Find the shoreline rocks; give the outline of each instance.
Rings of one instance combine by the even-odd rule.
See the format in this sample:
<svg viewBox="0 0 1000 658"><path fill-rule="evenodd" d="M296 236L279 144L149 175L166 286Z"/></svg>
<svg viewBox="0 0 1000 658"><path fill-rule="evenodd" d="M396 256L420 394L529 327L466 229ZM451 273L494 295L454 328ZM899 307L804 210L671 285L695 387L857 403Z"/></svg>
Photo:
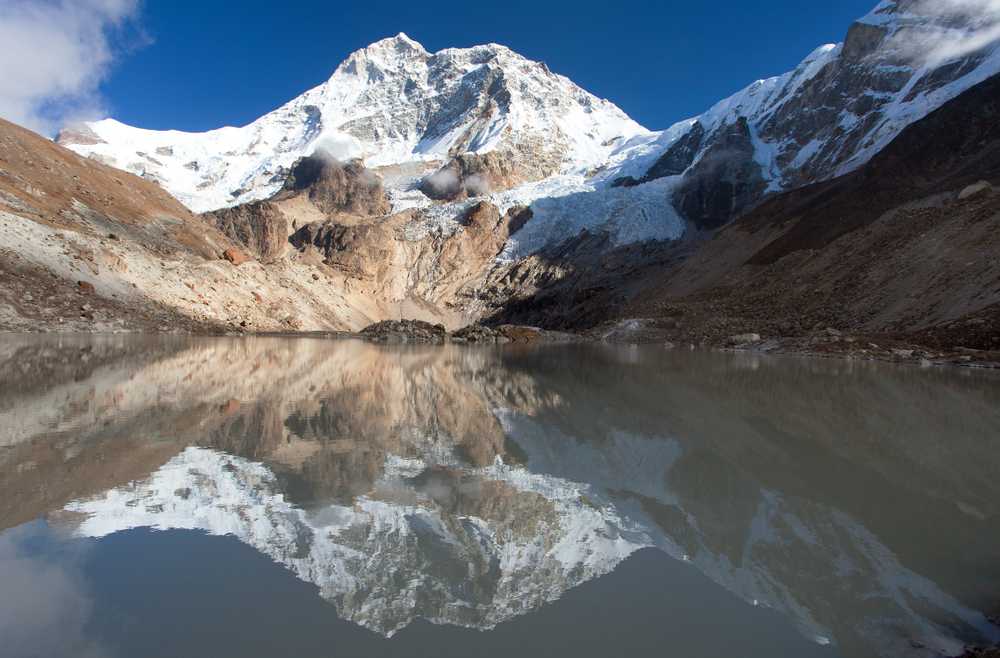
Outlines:
<svg viewBox="0 0 1000 658"><path fill-rule="evenodd" d="M481 343L535 342L570 339L573 335L556 332L550 332L534 327L507 324L494 328L479 324L473 324L449 333L443 325L417 320L386 320L370 325L358 333L365 340L390 344L460 342Z"/></svg>

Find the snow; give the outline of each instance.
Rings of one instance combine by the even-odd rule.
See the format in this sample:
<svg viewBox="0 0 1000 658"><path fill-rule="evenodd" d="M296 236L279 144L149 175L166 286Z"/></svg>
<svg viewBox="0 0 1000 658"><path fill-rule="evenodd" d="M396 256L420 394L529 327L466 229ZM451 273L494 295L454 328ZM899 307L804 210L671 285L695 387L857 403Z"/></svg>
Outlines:
<svg viewBox="0 0 1000 658"><path fill-rule="evenodd" d="M616 188L598 187L579 176L556 175L538 183L523 186L487 198L504 212L513 205L530 205L534 216L523 229L510 238L499 258L504 261L513 261L527 256L550 244L557 244L586 230L593 231L607 231L615 245L624 245L646 240L677 240L684 234L685 224L669 202L675 180L662 179L632 188Z"/></svg>
<svg viewBox="0 0 1000 658"><path fill-rule="evenodd" d="M283 184L282 172L320 146L343 158L363 157L369 167L417 163L443 163L468 130L473 130L469 151L483 154L496 149L507 129L518 135L563 135L568 147L563 169L580 174L603 163L615 148L602 145L613 138L629 139L649 132L612 104L590 95L565 78L496 44L466 49L448 49L433 56L402 33L356 52L340 65L329 80L247 126L196 133L142 130L108 119L86 125L107 144L69 145L72 149L140 175L151 176L196 213L270 197ZM480 97L479 78L495 80L501 89L511 91L508 105L493 91L491 97ZM492 108L484 123L480 117L487 108Z"/></svg>
<svg viewBox="0 0 1000 658"><path fill-rule="evenodd" d="M651 165L699 122L707 136L695 160L697 164L721 129L745 117L769 195L802 184L801 170L808 165L809 183L832 178L862 166L902 130L960 93L1000 71L1000 18L988 12L970 18L915 14L916 6L899 13L895 1L885 0L859 22L886 27L890 34L879 50L861 63L872 76L910 74L909 84L896 94L862 92L877 100L878 123L864 135L857 134L868 122L849 111L857 99L846 98L835 108L841 121L804 143L770 131L821 72L843 74L838 63L844 44L827 44L813 50L789 73L757 81L699 115L659 132L649 132L608 101L589 94L564 77L497 44L430 53L403 33L355 52L339 66L329 80L247 126L197 133L141 130L109 119L86 125L106 143L69 146L77 152L157 181L196 213L265 198L279 190L289 168L298 159L321 147L343 159L362 157L370 168L393 167L412 173L391 176L384 181L394 212L419 211L405 238L414 240L434 230L449 235L468 203L433 205L418 189L421 178L450 159L450 152L515 151L529 140L557 157L558 171L548 178L485 197L504 211L514 205L530 205L535 217L507 243L501 259L517 259L585 231L607 231L616 245L651 239L670 240L681 238L686 226L671 206L670 197L678 176L633 188L611 188L615 178L642 178ZM972 70L933 92L922 91L907 101L908 92L948 62L976 51L986 54Z"/></svg>

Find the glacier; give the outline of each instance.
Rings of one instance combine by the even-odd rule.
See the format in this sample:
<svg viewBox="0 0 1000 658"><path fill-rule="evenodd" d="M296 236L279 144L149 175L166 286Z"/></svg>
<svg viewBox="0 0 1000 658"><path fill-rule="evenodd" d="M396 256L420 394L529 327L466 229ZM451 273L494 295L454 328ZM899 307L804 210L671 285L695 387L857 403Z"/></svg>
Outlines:
<svg viewBox="0 0 1000 658"><path fill-rule="evenodd" d="M384 178L394 213L436 205L417 190L421 178L461 154L501 153L524 174L515 186L485 196L503 211L513 205L530 205L535 217L509 241L500 259L517 259L588 230L608 231L612 244L678 239L693 229L715 229L772 195L848 173L863 165L907 126L971 87L1000 71L1000 16L987 6L974 11L915 0L885 0L853 24L844 42L817 47L792 72L755 82L701 114L658 132L643 128L611 102L593 96L539 62L531 61L498 44L430 53L403 33L350 54L327 81L249 125L196 133L143 130L109 119L66 128L58 140L75 152L158 182L193 211L202 212L268 198L279 190L293 162L322 148L340 159L360 158ZM725 146L734 139L745 142L744 195L737 199L720 196L713 159L731 154ZM458 222L465 205L444 204L434 211L446 222ZM706 194L724 207L719 217L700 217ZM677 165L656 170L666 159Z"/></svg>

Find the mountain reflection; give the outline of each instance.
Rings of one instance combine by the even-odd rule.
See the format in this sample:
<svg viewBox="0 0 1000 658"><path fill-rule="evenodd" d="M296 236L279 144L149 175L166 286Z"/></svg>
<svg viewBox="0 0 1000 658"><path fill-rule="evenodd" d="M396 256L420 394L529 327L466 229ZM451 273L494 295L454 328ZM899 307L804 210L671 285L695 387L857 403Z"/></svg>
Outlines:
<svg viewBox="0 0 1000 658"><path fill-rule="evenodd" d="M997 642L1000 632L979 613L996 593L977 574L996 572L998 538L1000 391L988 373L922 372L892 366L589 346L384 348L359 342L265 339L151 341L110 338L8 343L0 369L15 395L0 410L0 529L43 516L92 538L135 527L187 528L234 535L316 585L342 617L389 636L415 618L484 629L558 599L568 588L609 571L638 548L657 547L749 601L782 611L809 639L837 644L845 656L953 654L966 641Z"/></svg>

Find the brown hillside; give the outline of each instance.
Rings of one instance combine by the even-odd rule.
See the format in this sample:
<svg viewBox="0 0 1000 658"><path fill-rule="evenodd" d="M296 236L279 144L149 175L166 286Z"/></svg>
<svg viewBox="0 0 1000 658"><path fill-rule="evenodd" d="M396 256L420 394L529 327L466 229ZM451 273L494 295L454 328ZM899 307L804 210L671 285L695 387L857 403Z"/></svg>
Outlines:
<svg viewBox="0 0 1000 658"><path fill-rule="evenodd" d="M815 330L889 335L900 340L914 340L938 348L996 349L1000 341L1000 195L995 187L1000 181L1000 78L993 78L975 87L906 129L865 167L842 178L800 189L769 200L725 229L676 266L669 268L633 299L623 317L659 319L646 325L657 338L722 343L739 334L758 333L763 338L818 339ZM823 339L839 337L826 332Z"/></svg>

